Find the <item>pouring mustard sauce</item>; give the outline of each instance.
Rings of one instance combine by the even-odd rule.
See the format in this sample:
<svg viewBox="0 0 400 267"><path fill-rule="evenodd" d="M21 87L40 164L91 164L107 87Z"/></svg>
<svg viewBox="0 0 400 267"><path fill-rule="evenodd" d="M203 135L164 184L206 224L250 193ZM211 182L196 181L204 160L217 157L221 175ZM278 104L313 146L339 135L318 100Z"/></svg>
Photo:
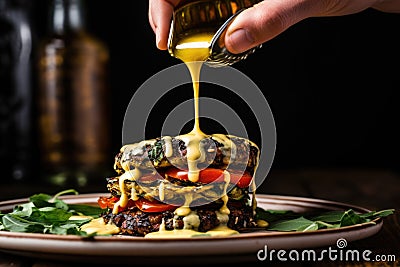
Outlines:
<svg viewBox="0 0 400 267"><path fill-rule="evenodd" d="M199 178L199 174L201 170L198 165L205 162L205 152L201 140L212 137L224 146L232 149L236 149L234 143L224 135L220 134L214 134L210 135L206 134L201 130L199 120L199 94L200 76L202 65L209 55L210 51L210 44L213 34L205 33L198 33L182 39L176 44L174 51L174 55L185 63L190 73L193 85L194 107L194 126L191 132L175 137L184 141L187 151L188 179L192 182L197 182ZM146 234L145 238L180 238L202 236L228 236L240 233L227 227L228 217L230 211L227 205L228 200L227 191L228 186L231 181L231 176L228 170L224 170L224 184L223 191L220 197L223 203L222 207L216 212L221 225L205 233L194 230L192 226L198 225L198 216L191 210L190 205L193 200L196 199L195 193L186 191L184 195L185 203L173 212L178 216L185 216L183 229L166 230L162 222L158 231ZM121 196L117 203L115 203L112 213L117 214L120 207L125 208L129 200L128 194L125 190L125 181L129 180L134 181L140 179L142 172L138 167L132 170L128 166L125 166L126 172L120 176L119 181ZM105 234L116 234L116 226L111 223L106 224L97 218L83 227L91 232L95 232ZM172 155L172 145L171 137L165 136L163 139L165 146L165 155L168 157ZM253 194L252 206L254 211L256 206L255 197L255 185L253 179L251 183ZM164 199L164 186L161 182L159 191L160 199ZM130 199L137 200L137 193L133 188ZM133 146L142 147L143 143L128 145ZM133 147L130 149L134 150L137 148Z"/></svg>

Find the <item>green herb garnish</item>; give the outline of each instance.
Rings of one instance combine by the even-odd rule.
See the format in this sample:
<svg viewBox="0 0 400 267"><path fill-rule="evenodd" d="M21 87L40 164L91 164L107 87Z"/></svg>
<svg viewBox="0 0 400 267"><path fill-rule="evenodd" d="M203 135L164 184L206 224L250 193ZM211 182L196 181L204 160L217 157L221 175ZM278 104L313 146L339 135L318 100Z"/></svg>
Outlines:
<svg viewBox="0 0 400 267"><path fill-rule="evenodd" d="M281 211L265 210L257 206L256 213L256 219L266 220L270 225L265 229L276 231L287 231L285 232L294 231L301 232L332 228L338 228L353 225L364 223L369 223L374 224L373 220L379 217L385 217L394 213L394 209L390 209L365 213L357 213L351 209L343 211L333 211L321 212L317 214L299 214L292 211Z"/></svg>
<svg viewBox="0 0 400 267"><path fill-rule="evenodd" d="M93 235L89 235L84 231L80 231L80 226L99 216L103 211L100 207L77 204L68 204L59 198L59 196L72 193L76 195L79 193L75 190L71 189L60 192L53 196L46 194L36 194L30 197L28 203L15 206L12 212L5 214L0 213L0 230L13 232L34 233L39 233L65 235L77 235L87 237ZM85 216L90 216L93 218L87 218L75 220L70 220L71 217L76 215Z"/></svg>
<svg viewBox="0 0 400 267"><path fill-rule="evenodd" d="M158 166L161 162L164 157L163 146L163 142L162 140L158 140L151 148L148 152L148 156L154 165L154 166Z"/></svg>

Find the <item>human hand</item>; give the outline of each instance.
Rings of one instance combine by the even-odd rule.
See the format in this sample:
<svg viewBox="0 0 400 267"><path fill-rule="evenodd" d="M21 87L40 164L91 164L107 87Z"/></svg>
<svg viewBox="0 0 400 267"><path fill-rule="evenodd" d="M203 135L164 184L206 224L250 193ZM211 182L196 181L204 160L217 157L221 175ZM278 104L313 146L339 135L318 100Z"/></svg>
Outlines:
<svg viewBox="0 0 400 267"><path fill-rule="evenodd" d="M357 13L369 8L373 8L387 12L400 12L400 0L265 0L240 13L228 28L225 38L225 46L231 53L238 54L258 45L264 43L278 35L293 25L307 18L314 17L340 16ZM152 28L156 35L156 44L159 49L166 51L170 24L174 8L181 0L149 0L149 21Z"/></svg>
<svg viewBox="0 0 400 267"><path fill-rule="evenodd" d="M167 46L169 30L174 9L174 7L182 0L149 0L149 4L148 15L150 24L156 36L156 45L159 49L164 50L168 48Z"/></svg>

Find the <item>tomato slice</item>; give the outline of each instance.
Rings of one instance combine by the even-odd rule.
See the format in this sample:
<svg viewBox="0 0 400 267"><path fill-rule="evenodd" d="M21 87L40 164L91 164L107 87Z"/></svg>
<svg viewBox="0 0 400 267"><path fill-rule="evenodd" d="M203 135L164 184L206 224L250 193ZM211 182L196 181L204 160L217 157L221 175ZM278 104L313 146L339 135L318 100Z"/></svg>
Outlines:
<svg viewBox="0 0 400 267"><path fill-rule="evenodd" d="M118 198L113 196L109 197L102 196L98 198L97 202L101 209L105 209L108 208L112 209L113 208L115 203L120 199Z"/></svg>
<svg viewBox="0 0 400 267"><path fill-rule="evenodd" d="M207 184L213 182L224 182L224 177L223 170L214 168L208 168L201 171L200 170L199 178L198 182ZM167 175L177 179L184 180L188 180L188 171L179 169L177 168L169 168L166 172Z"/></svg>
<svg viewBox="0 0 400 267"><path fill-rule="evenodd" d="M202 183L207 184L214 182L224 182L224 170L220 169L212 168L207 168L199 172L199 178L198 182ZM248 171L234 170L230 170L230 182L237 185L238 187L243 188L248 187L252 179L251 175ZM171 168L166 171L167 175L177 179L184 180L188 180L188 171L175 168Z"/></svg>
<svg viewBox="0 0 400 267"><path fill-rule="evenodd" d="M171 204L163 203L159 201L155 200L151 200L153 201L143 198L141 198L136 201L135 200L135 204L141 211L146 212L161 212L171 210L173 210L177 208L177 206Z"/></svg>
<svg viewBox="0 0 400 267"><path fill-rule="evenodd" d="M230 171L231 179L231 183L235 184L240 188L245 188L249 186L253 178L251 174L247 171Z"/></svg>

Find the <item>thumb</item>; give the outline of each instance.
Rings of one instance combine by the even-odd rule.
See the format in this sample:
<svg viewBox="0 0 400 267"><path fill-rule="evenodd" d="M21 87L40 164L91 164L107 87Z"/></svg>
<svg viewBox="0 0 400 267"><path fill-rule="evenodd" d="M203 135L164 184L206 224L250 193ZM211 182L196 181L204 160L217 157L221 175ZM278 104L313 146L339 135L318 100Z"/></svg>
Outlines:
<svg viewBox="0 0 400 267"><path fill-rule="evenodd" d="M265 42L273 38L284 31L292 25L309 16L312 10L309 6L304 3L308 1L297 0L293 1L283 0L270 0L266 1L263 1L243 11L236 17L228 28L225 38L225 45L228 51L235 54L238 54Z"/></svg>

